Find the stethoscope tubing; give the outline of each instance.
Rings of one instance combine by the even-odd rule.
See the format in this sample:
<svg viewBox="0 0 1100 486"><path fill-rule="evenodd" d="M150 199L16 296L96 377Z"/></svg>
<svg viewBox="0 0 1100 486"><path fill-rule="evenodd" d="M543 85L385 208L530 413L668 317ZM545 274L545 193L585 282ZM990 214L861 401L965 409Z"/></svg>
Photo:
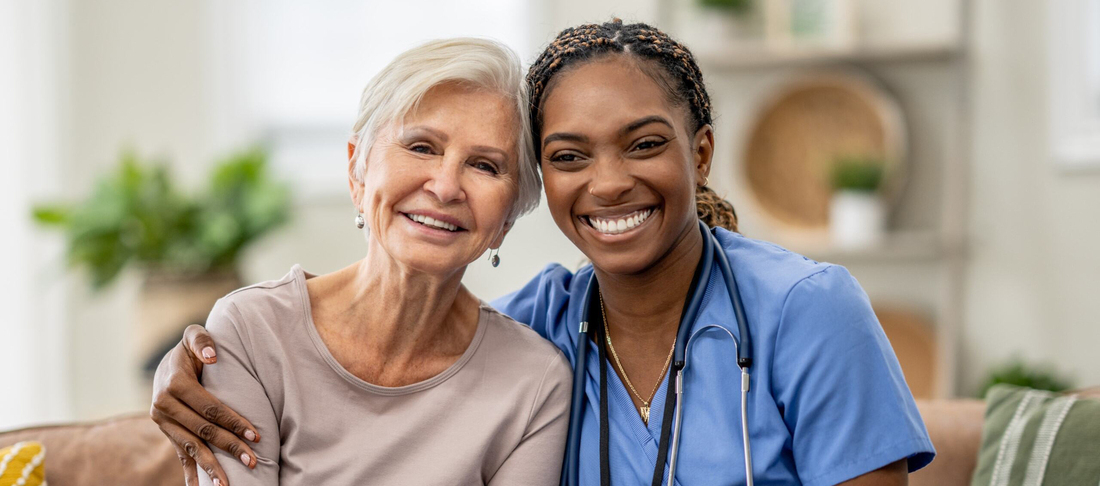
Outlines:
<svg viewBox="0 0 1100 486"><path fill-rule="evenodd" d="M741 297L727 256L706 224L700 221L699 228L704 236L702 257L696 271L690 295L681 317L676 339L671 372L675 375L675 414L671 418L667 409L659 445L659 457L654 473L654 484L659 484L664 466L665 453L670 452L668 484L672 486L677 464L682 417L683 375L687 366L688 349L696 334L710 329L719 328L726 332L734 343L737 357L737 363L741 370L741 417L748 486L753 484L747 416L747 394L749 390L749 378L748 369L752 363L751 340ZM562 486L576 486L579 480L580 433L585 401L589 324L595 302L592 297L598 290L598 282L594 275L590 279L582 300L582 312L576 345L573 390L566 453L561 481ZM733 306L741 341L736 340L728 329L715 325L709 325L691 334L691 328L699 313L716 255ZM665 451L670 444L671 451Z"/></svg>
<svg viewBox="0 0 1100 486"><path fill-rule="evenodd" d="M685 365L684 369L678 371L675 378L676 384L675 418L673 427L667 484L672 485L677 467L678 452L683 408L682 406L684 394L683 377L689 367ZM746 486L753 486L751 448L749 437L747 409L747 396L750 386L750 379L747 367L741 367L741 383L740 404L743 446L746 475ZM697 336L708 331L717 330L724 332L735 346L735 353L739 352L740 346L737 340L728 329L714 324L701 327L691 335L688 342L685 356L690 358L690 350Z"/></svg>

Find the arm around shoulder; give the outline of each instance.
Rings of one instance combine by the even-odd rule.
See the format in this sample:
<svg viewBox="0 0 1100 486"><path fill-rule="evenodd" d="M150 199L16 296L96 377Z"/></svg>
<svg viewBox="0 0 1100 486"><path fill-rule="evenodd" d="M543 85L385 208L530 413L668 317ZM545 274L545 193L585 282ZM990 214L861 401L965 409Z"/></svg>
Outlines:
<svg viewBox="0 0 1100 486"><path fill-rule="evenodd" d="M232 485L241 486L279 484L279 457L280 439L277 417L262 383L262 371L256 370L251 340L241 313L231 298L227 297L218 301L207 320L206 329L218 344L218 363L205 368L202 378L203 386L225 404L245 417L256 427L261 439L252 446L255 456L255 469L251 469L238 458L225 451L214 448L215 455ZM200 484L207 486L213 483L201 469L199 473Z"/></svg>

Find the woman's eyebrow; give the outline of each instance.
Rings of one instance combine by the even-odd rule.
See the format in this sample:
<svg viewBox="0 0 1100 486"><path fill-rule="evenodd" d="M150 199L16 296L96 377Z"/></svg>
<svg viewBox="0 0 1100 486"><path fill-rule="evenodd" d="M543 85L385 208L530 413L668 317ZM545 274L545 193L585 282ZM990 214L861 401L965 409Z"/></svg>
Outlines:
<svg viewBox="0 0 1100 486"><path fill-rule="evenodd" d="M411 136L417 136L425 133L439 139L443 142L447 142L449 138L447 134L443 132L427 126L415 126L410 128L406 128L403 132L402 135L406 137Z"/></svg>
<svg viewBox="0 0 1100 486"><path fill-rule="evenodd" d="M544 137L543 144L544 149L549 143L559 140L570 141L581 143L586 143L590 140L583 135L571 133L557 132Z"/></svg>
<svg viewBox="0 0 1100 486"><path fill-rule="evenodd" d="M641 118L629 124L620 131L620 135L625 135L647 125L654 123L659 123L665 125L671 129L675 129L667 119L658 115L654 115Z"/></svg>
<svg viewBox="0 0 1100 486"><path fill-rule="evenodd" d="M488 146L484 145L479 145L471 147L475 152L495 154L504 159L508 159L508 153L504 150L497 147Z"/></svg>

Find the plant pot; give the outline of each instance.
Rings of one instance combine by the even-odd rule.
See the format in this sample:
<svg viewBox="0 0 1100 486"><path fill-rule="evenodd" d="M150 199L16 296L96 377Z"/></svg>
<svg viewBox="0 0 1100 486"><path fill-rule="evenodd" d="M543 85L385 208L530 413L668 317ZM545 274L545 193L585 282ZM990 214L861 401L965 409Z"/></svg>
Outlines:
<svg viewBox="0 0 1100 486"><path fill-rule="evenodd" d="M876 192L842 190L834 193L830 201L829 224L832 242L838 247L844 249L859 249L871 247L880 244L884 240L886 212L885 205Z"/></svg>
<svg viewBox="0 0 1100 486"><path fill-rule="evenodd" d="M136 332L137 356L158 362L164 351L180 339L184 328L191 324L204 324L210 311L217 300L243 285L236 271L221 271L195 275L182 275L165 272L150 271L146 273L139 295L137 306L137 327Z"/></svg>
<svg viewBox="0 0 1100 486"><path fill-rule="evenodd" d="M703 51L719 49L732 43L740 44L757 42L763 39L763 25L760 14L753 10L746 12L735 12L727 9L698 6L685 11L681 20L681 39L689 45L696 46Z"/></svg>

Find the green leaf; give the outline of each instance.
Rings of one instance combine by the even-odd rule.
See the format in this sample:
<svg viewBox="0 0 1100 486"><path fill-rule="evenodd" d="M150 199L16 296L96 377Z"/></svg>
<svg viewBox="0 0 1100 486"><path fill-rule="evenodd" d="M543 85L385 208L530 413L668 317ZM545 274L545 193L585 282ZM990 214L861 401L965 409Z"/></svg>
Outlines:
<svg viewBox="0 0 1100 486"><path fill-rule="evenodd" d="M64 226L68 224L71 210L67 207L62 205L43 205L32 208L32 216L35 221L41 224L49 226Z"/></svg>

